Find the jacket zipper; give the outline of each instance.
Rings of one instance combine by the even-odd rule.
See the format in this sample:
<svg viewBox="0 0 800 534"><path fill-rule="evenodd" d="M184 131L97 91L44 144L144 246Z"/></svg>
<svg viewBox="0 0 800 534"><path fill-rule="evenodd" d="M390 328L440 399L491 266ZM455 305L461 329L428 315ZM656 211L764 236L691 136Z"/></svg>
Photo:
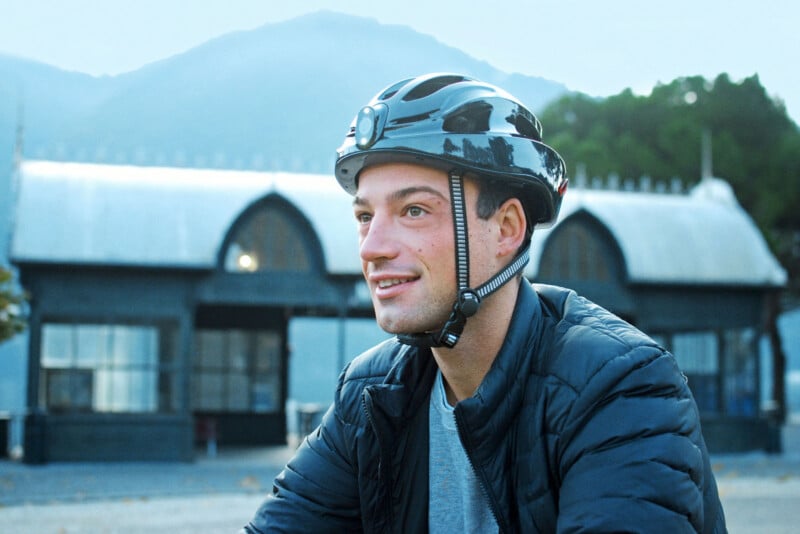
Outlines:
<svg viewBox="0 0 800 534"><path fill-rule="evenodd" d="M371 397L370 391L366 388L363 392L361 401L363 410L379 444L380 453L379 466L379 483L382 483L386 488L385 502L384 506L386 510L387 525L392 525L393 521L393 511L391 503L392 489L389 474L388 460L390 456L384 446L385 439L381 439L381 435L374 421L370 408L367 404L367 396Z"/></svg>
<svg viewBox="0 0 800 534"><path fill-rule="evenodd" d="M500 516L498 506L489 489L489 484L486 478L484 471L476 468L475 464L472 457L472 451L466 446L464 438L465 434L459 413L460 413L456 406L455 415L455 420L460 440L465 450L468 461L473 471L477 476L479 484L485 499L488 502L490 511L498 527L501 534L509 531L504 522Z"/></svg>

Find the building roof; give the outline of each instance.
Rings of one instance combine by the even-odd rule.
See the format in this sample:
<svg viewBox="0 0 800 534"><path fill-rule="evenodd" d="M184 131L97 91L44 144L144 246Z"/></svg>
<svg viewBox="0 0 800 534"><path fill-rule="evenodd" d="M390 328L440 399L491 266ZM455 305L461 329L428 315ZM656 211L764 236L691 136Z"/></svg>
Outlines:
<svg viewBox="0 0 800 534"><path fill-rule="evenodd" d="M223 241L232 224L251 205L268 195L277 194L295 206L307 219L319 238L327 272L334 274L359 274L360 266L350 198L330 175L126 166L38 161L25 161L19 171L19 195L10 256L16 263L59 263L211 269L216 266ZM772 255L758 229L737 202L726 182L708 178L687 195L573 189L566 196L559 220L584 210L606 227L619 244L630 281L648 283L729 284L760 286L784 285L787 275ZM525 272L535 279L541 254L552 228L534 232L531 263Z"/></svg>
<svg viewBox="0 0 800 534"><path fill-rule="evenodd" d="M786 272L771 253L762 235L750 217L738 203L729 184L717 178L705 178L688 194L650 193L613 190L576 189L566 193L559 217L560 222L579 212L588 213L605 226L619 245L630 282L680 284L721 284L763 286L783 286L787 279ZM545 245L554 228L535 231L527 275L535 279Z"/></svg>
<svg viewBox="0 0 800 534"><path fill-rule="evenodd" d="M330 176L278 173L125 166L37 161L26 161L20 168L20 190L10 256L16 263L35 262L194 268L215 268L224 239L231 226L246 208L266 196L276 194L293 204L308 220L319 238L327 271L331 273L359 273L356 235L349 198Z"/></svg>

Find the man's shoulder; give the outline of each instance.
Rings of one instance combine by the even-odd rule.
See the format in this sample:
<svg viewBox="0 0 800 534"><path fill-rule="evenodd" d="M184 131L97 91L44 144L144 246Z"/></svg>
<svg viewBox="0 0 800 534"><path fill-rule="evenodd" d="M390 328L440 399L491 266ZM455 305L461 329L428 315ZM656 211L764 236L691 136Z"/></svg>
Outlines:
<svg viewBox="0 0 800 534"><path fill-rule="evenodd" d="M570 290L553 286L535 284L534 288L539 296L549 328L546 334L550 355L550 371L558 375L576 387L586 383L595 373L612 362L616 365L635 367L653 359L668 355L655 341L634 326L602 307Z"/></svg>
<svg viewBox="0 0 800 534"><path fill-rule="evenodd" d="M575 291L555 286L533 284L556 336L563 341L573 343L589 342L602 344L604 348L615 347L619 350L625 351L641 345L655 345L654 341L642 331L601 306L579 295Z"/></svg>

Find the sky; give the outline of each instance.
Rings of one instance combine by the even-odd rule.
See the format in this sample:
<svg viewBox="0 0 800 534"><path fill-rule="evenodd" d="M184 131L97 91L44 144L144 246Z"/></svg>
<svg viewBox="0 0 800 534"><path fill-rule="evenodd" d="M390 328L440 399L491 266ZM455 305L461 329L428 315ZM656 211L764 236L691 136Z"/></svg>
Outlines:
<svg viewBox="0 0 800 534"><path fill-rule="evenodd" d="M501 70L546 78L593 96L609 96L628 88L645 95L658 83L667 83L680 76L701 75L711 80L724 71L735 81L756 74L770 95L782 99L795 123L800 119L800 3L795 0L670 0L666 2L644 2L640 0L501 0L496 2L465 0L405 0L401 2L377 2L373 0L134 0L0 0L0 53L33 59L61 68L96 75L115 75L184 51L227 32L250 29L324 9L377 19L380 23L404 25L454 47Z"/></svg>

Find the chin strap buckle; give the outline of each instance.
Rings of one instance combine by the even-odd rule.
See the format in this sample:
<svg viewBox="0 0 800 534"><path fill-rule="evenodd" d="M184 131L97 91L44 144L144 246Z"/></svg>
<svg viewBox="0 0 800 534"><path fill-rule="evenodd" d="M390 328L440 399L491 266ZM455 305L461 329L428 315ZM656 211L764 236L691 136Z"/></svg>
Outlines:
<svg viewBox="0 0 800 534"><path fill-rule="evenodd" d="M458 341L468 318L474 315L478 311L481 301L480 297L476 291L466 288L459 291L458 298L448 319L440 331L436 336L436 341L439 346L444 346L450 348L454 347Z"/></svg>
<svg viewBox="0 0 800 534"><path fill-rule="evenodd" d="M467 318L476 314L481 304L481 299L479 295L475 290L468 288L459 290L459 293L457 302L454 306L454 309L458 309Z"/></svg>

